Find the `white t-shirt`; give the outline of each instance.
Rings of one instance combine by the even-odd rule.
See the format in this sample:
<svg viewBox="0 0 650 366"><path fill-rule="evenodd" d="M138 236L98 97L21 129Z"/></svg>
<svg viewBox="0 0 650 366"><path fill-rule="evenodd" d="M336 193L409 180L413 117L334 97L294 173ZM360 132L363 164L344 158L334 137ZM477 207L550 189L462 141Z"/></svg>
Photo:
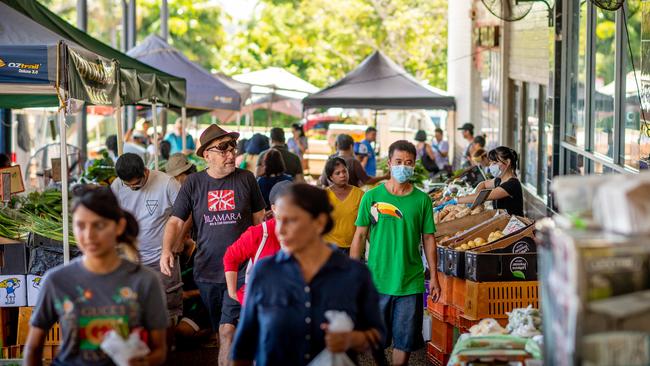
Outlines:
<svg viewBox="0 0 650 366"><path fill-rule="evenodd" d="M440 153L449 153L449 143L444 140L438 142L435 138L432 142L432 147L435 158L436 165L441 169L443 169L445 165L449 165L449 161L448 157L443 157Z"/></svg>
<svg viewBox="0 0 650 366"><path fill-rule="evenodd" d="M158 262L161 258L164 229L172 211L172 207L180 189L180 184L172 177L162 172L152 170L144 187L137 191L125 186L119 178L115 179L111 186L112 190L117 197L121 207L132 214L139 224L138 247L143 265Z"/></svg>

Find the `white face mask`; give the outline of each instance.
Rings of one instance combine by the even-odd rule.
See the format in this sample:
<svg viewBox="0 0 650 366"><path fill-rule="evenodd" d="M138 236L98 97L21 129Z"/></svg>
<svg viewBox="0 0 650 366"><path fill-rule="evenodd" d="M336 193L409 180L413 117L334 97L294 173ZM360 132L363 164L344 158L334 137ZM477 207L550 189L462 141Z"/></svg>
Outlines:
<svg viewBox="0 0 650 366"><path fill-rule="evenodd" d="M489 170L490 174L496 178L500 177L503 173L501 169L498 165L499 164L494 164L489 166Z"/></svg>

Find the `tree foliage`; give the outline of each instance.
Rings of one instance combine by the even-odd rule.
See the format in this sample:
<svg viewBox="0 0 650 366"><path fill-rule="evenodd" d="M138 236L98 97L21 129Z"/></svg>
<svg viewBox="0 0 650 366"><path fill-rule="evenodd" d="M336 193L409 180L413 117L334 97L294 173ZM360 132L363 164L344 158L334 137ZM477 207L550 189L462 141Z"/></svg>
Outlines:
<svg viewBox="0 0 650 366"><path fill-rule="evenodd" d="M355 67L376 48L382 51L416 77L442 89L446 89L447 25L447 0L259 0L254 16L246 22L234 23L216 2L204 0L169 0L169 17L170 43L192 60L212 71L219 71L230 75L275 66L285 68L319 87L323 87L337 80ZM121 27L122 13L121 0L89 0L88 32L92 35L116 48L121 44L122 31ZM138 43L151 33L160 34L160 0L137 0ZM76 20L75 0L40 0L74 25Z"/></svg>
<svg viewBox="0 0 650 366"><path fill-rule="evenodd" d="M420 1L416 0L267 0L261 2L259 11L254 18L240 29L224 47L220 56L222 69L229 74L273 66L284 67L318 86L323 87L333 82L355 67L375 49L381 50L417 77L437 87L446 88L447 27L446 22L447 3L443 0Z"/></svg>

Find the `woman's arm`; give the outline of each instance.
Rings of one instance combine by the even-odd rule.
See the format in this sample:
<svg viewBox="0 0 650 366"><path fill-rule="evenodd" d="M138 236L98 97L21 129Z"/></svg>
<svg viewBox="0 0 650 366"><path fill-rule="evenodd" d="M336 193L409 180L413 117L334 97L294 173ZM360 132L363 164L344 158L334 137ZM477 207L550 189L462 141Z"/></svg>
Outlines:
<svg viewBox="0 0 650 366"><path fill-rule="evenodd" d="M378 346L381 339L380 332L375 328L363 331L339 332L327 332L328 324L323 324L322 328L326 331L325 341L327 349L333 353L342 353L351 349L358 352L364 352L373 347Z"/></svg>
<svg viewBox="0 0 650 366"><path fill-rule="evenodd" d="M242 234L240 238L227 248L223 261L227 287L229 296L234 299L237 299L237 275L239 267L245 262L250 259L253 258L258 248L261 238L258 238L253 232L253 228L250 228Z"/></svg>
<svg viewBox="0 0 650 366"><path fill-rule="evenodd" d="M497 200L505 198L510 197L510 194L501 187L497 187L492 190L486 201L490 201ZM473 203L478 195L478 193L474 194L456 198L458 204L469 204Z"/></svg>
<svg viewBox="0 0 650 366"><path fill-rule="evenodd" d="M24 351L24 365L29 366L38 366L42 365L43 352L43 348L45 340L47 334L46 330L36 327L30 326L27 340Z"/></svg>
<svg viewBox="0 0 650 366"><path fill-rule="evenodd" d="M165 362L167 354L167 350L166 329L150 330L150 342L149 346L151 350L149 354L143 357L139 357L129 360L129 366L156 366L163 365Z"/></svg>
<svg viewBox="0 0 650 366"><path fill-rule="evenodd" d="M435 160L435 156L432 148L431 145L427 144L425 144L425 150L430 159Z"/></svg>

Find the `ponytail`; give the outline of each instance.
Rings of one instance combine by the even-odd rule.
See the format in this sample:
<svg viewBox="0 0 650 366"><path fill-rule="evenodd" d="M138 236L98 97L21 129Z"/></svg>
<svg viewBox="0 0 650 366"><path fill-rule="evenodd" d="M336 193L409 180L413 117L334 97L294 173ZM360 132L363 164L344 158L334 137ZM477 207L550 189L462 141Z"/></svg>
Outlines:
<svg viewBox="0 0 650 366"><path fill-rule="evenodd" d="M100 216L118 223L121 219L125 219L126 223L125 228L123 233L117 237L118 244L118 251L123 253L128 259L137 263L141 262L137 245L137 237L139 233L139 226L134 216L120 207L117 199L110 188L92 185L75 186L72 193L75 198L73 203L72 212L75 212L79 206L83 206L87 209Z"/></svg>

